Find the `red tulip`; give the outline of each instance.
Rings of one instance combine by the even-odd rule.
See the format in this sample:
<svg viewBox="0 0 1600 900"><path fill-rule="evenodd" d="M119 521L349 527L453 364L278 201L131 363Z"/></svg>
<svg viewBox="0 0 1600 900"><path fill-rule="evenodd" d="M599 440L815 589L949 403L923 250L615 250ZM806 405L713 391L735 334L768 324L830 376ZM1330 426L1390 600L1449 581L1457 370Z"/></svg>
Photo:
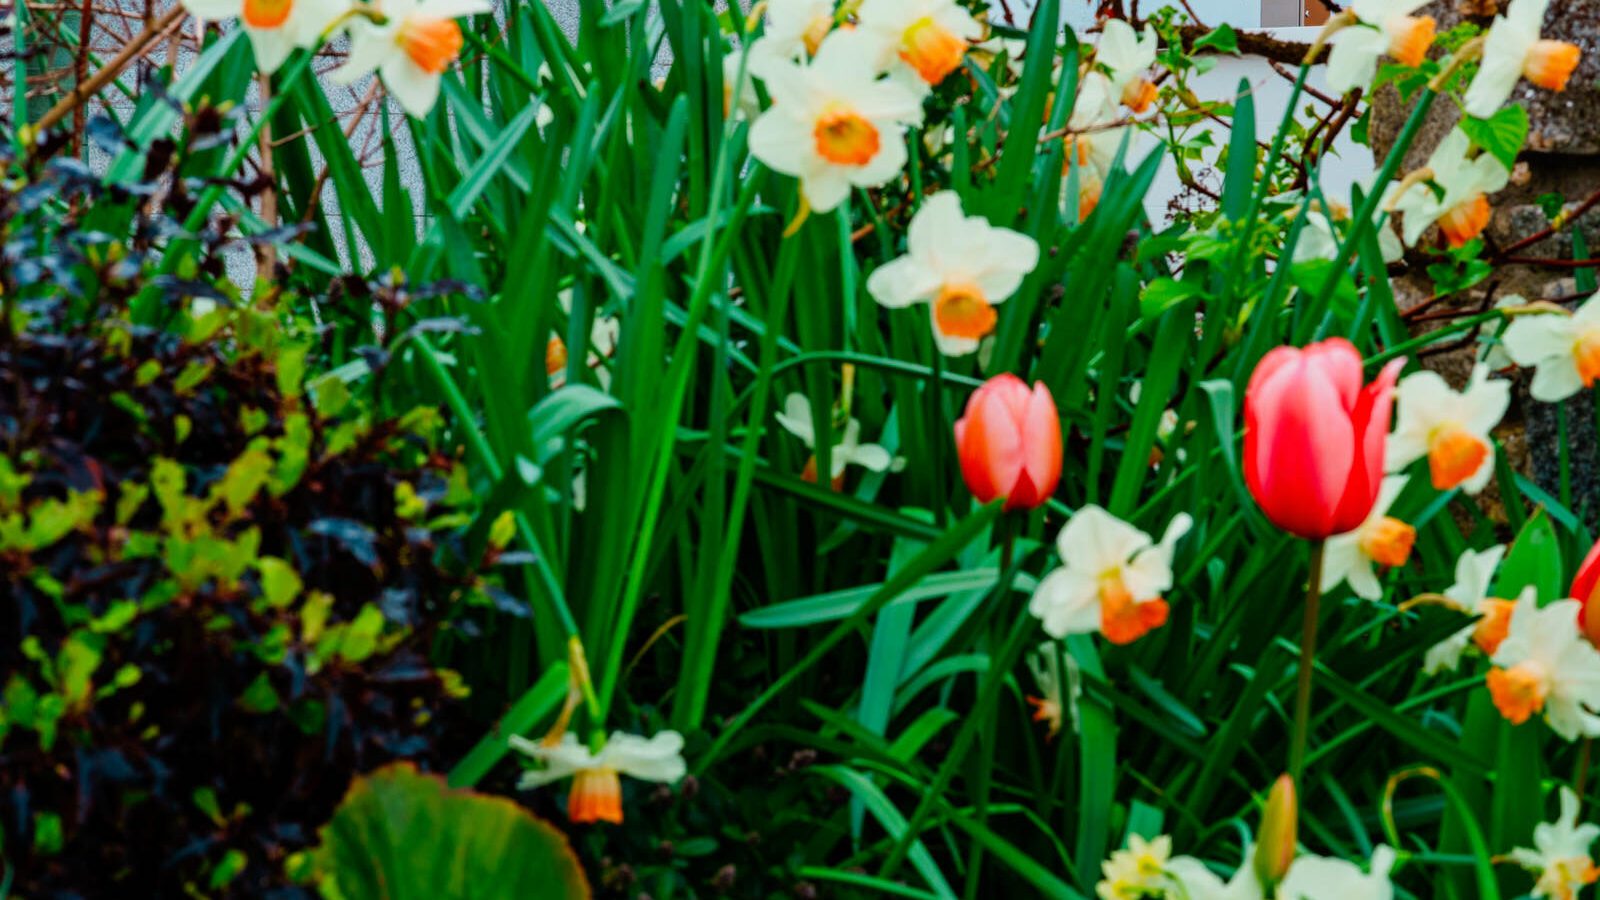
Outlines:
<svg viewBox="0 0 1600 900"><path fill-rule="evenodd" d="M1600 648L1600 615L1590 616L1590 606L1600 585L1600 542L1597 542L1580 565L1568 595L1582 604L1579 616L1579 627L1592 643Z"/></svg>
<svg viewBox="0 0 1600 900"><path fill-rule="evenodd" d="M1352 343L1336 337L1304 348L1279 347L1262 358L1249 381L1245 399L1244 475L1250 492L1274 525L1306 539L1321 539L1355 529L1366 519L1376 500L1381 481L1395 385L1404 360L1391 361L1371 384L1362 387L1362 359Z"/></svg>
<svg viewBox="0 0 1600 900"><path fill-rule="evenodd" d="M1051 394L1041 382L1031 388L1012 374L1002 374L987 381L970 397L963 417L955 423L955 437L963 476L972 494L984 504L998 497L1006 498L1005 509L1029 509L1039 506L1052 495L1060 479L1063 449L1060 422Z"/></svg>

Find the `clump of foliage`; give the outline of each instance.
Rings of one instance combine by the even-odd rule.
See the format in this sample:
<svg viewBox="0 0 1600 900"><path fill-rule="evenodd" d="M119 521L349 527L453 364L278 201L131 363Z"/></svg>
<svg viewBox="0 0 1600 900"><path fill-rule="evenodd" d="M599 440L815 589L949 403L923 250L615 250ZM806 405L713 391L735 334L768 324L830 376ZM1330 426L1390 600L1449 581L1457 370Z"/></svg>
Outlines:
<svg viewBox="0 0 1600 900"><path fill-rule="evenodd" d="M38 167L37 181L4 198L8 249L44 262L6 268L0 338L0 817L0 853L23 896L257 895L290 882L285 863L311 844L357 773L402 758L434 769L460 752L452 731L465 690L455 673L432 666L429 652L452 628L452 609L486 594L453 545L470 494L463 469L435 443L439 417L426 407L398 418L376 416L334 377L306 377L317 340L274 308L240 307L209 250L187 278L152 276L138 258L85 226L118 198L92 191L72 163ZM85 213L43 228L30 217L31 195L75 195ZM174 310L168 329L133 325L128 310L144 296Z"/></svg>

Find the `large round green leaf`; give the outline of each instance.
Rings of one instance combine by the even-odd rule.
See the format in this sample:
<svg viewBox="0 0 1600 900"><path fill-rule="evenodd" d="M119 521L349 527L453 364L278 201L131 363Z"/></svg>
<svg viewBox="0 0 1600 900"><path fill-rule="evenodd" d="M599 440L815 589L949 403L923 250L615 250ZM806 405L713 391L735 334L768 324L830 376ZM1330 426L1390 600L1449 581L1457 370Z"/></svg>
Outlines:
<svg viewBox="0 0 1600 900"><path fill-rule="evenodd" d="M421 774L409 763L396 763L356 779L331 821L321 830L322 844L316 858L325 896L347 900L490 900L537 897L547 900L580 900L591 896L587 879L564 834L509 800L448 787L442 778Z"/></svg>

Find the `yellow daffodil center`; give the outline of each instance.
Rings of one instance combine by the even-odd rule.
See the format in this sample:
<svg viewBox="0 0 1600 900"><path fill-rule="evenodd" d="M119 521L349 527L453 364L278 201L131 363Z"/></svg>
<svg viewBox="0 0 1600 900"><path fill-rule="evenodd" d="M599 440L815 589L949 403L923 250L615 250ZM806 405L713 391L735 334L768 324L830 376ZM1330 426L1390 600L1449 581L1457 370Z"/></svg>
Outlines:
<svg viewBox="0 0 1600 900"><path fill-rule="evenodd" d="M1416 67L1422 62L1434 40L1436 32L1436 23L1433 17L1396 16L1387 23L1387 29L1391 40L1389 54L1403 66Z"/></svg>
<svg viewBox="0 0 1600 900"><path fill-rule="evenodd" d="M932 85L940 84L946 76L959 67L967 49L967 42L941 25L931 17L926 16L915 21L903 33L898 56L915 70L925 83Z"/></svg>
<svg viewBox="0 0 1600 900"><path fill-rule="evenodd" d="M1124 105L1135 113L1144 113L1158 97L1158 90L1155 84L1143 78L1138 78L1130 82L1124 87L1121 98Z"/></svg>
<svg viewBox="0 0 1600 900"><path fill-rule="evenodd" d="M602 767L580 770L575 774L568 801L568 818L575 823L588 823L603 821L620 824L623 820L620 779L616 770Z"/></svg>
<svg viewBox="0 0 1600 900"><path fill-rule="evenodd" d="M396 38L409 58L423 71L432 74L442 73L458 56L463 45L463 36L455 20L422 16L411 16L403 22Z"/></svg>
<svg viewBox="0 0 1600 900"><path fill-rule="evenodd" d="M1485 655L1492 656L1508 634L1512 615L1516 604L1512 601L1495 598L1487 598L1480 603L1479 608L1483 615L1474 628L1472 639Z"/></svg>
<svg viewBox="0 0 1600 900"><path fill-rule="evenodd" d="M1491 207L1485 194L1480 193L1447 211L1439 218L1438 223L1450 247L1460 247L1481 234L1488 224L1491 214Z"/></svg>
<svg viewBox="0 0 1600 900"><path fill-rule="evenodd" d="M1416 537L1415 527L1395 518L1386 516L1363 530L1358 540L1359 546L1364 555L1380 566L1391 567L1403 565L1409 557Z"/></svg>
<svg viewBox="0 0 1600 900"><path fill-rule="evenodd" d="M552 336L547 343L545 358L547 375L553 375L566 368L568 357L565 345L561 338Z"/></svg>
<svg viewBox="0 0 1600 900"><path fill-rule="evenodd" d="M1168 603L1159 598L1137 603L1126 586L1119 569L1112 569L1103 574L1099 580L1101 607L1101 631L1107 640L1115 644L1128 644L1164 624L1168 616Z"/></svg>
<svg viewBox="0 0 1600 900"><path fill-rule="evenodd" d="M1523 664L1508 670L1499 668L1492 669L1487 676L1487 683L1495 706L1507 720L1515 724L1522 724L1543 707L1547 690L1544 680L1536 673Z"/></svg>
<svg viewBox="0 0 1600 900"><path fill-rule="evenodd" d="M1436 429L1430 437L1428 455L1432 484L1437 490L1448 490L1459 485L1476 473L1489 455L1489 448L1483 440L1460 426L1448 425Z"/></svg>
<svg viewBox="0 0 1600 900"><path fill-rule="evenodd" d="M854 110L842 104L835 104L827 109L817 118L814 129L814 136L817 152L825 160L840 165L861 166L871 161L879 152L881 141L878 129L869 121Z"/></svg>
<svg viewBox="0 0 1600 900"><path fill-rule="evenodd" d="M809 23L802 36L803 42L808 56L814 56L823 41L833 28L834 20L832 16L817 16Z"/></svg>
<svg viewBox="0 0 1600 900"><path fill-rule="evenodd" d="M1529 50L1524 60L1523 73L1528 80L1539 87L1558 92L1563 91L1581 58L1581 50L1576 44L1553 40L1538 40Z"/></svg>
<svg viewBox="0 0 1600 900"><path fill-rule="evenodd" d="M1591 884L1600 879L1600 871L1588 857L1573 857L1557 861L1546 869L1536 885L1536 893L1541 896L1561 900L1572 900L1576 895L1576 887Z"/></svg>
<svg viewBox="0 0 1600 900"><path fill-rule="evenodd" d="M1591 387L1600 377L1600 329L1591 329L1582 333L1574 344L1573 353L1578 372L1585 387Z"/></svg>
<svg viewBox="0 0 1600 900"><path fill-rule="evenodd" d="M242 18L245 24L258 29L274 29L284 25L293 10L293 0L245 0L242 12Z"/></svg>
<svg viewBox="0 0 1600 900"><path fill-rule="evenodd" d="M946 336L976 340L985 336L991 332L997 320L997 313L977 287L969 284L951 284L944 287L934 301L934 318L940 332Z"/></svg>

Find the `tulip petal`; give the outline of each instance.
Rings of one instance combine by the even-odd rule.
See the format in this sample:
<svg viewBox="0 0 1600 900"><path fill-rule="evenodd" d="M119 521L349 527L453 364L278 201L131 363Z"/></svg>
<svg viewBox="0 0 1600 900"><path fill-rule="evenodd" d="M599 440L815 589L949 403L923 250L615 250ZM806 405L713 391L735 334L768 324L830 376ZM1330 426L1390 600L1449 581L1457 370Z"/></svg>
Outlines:
<svg viewBox="0 0 1600 900"><path fill-rule="evenodd" d="M1042 383L1036 383L1033 389L1022 420L1024 468L1038 495L1032 506L1053 495L1059 482L1063 460L1062 435L1059 416L1051 395Z"/></svg>
<svg viewBox="0 0 1600 900"><path fill-rule="evenodd" d="M1386 443L1392 415L1394 394L1400 371L1404 368L1405 359L1396 359L1387 364L1376 379L1361 392L1359 403L1352 416L1356 456L1353 460L1346 487L1334 516L1333 534L1342 533L1356 528L1365 521L1377 499L1383 476Z"/></svg>
<svg viewBox="0 0 1600 900"><path fill-rule="evenodd" d="M1280 527L1303 537L1318 538L1332 534L1333 514L1344 494L1355 458L1355 429L1345 411L1338 387L1301 359L1296 365L1279 367L1247 401L1247 455L1254 468L1252 492L1268 517Z"/></svg>
<svg viewBox="0 0 1600 900"><path fill-rule="evenodd" d="M1348 340L1341 338L1332 338L1309 346L1304 349L1305 360L1322 376L1332 383L1347 411L1355 409L1363 383L1361 355Z"/></svg>

